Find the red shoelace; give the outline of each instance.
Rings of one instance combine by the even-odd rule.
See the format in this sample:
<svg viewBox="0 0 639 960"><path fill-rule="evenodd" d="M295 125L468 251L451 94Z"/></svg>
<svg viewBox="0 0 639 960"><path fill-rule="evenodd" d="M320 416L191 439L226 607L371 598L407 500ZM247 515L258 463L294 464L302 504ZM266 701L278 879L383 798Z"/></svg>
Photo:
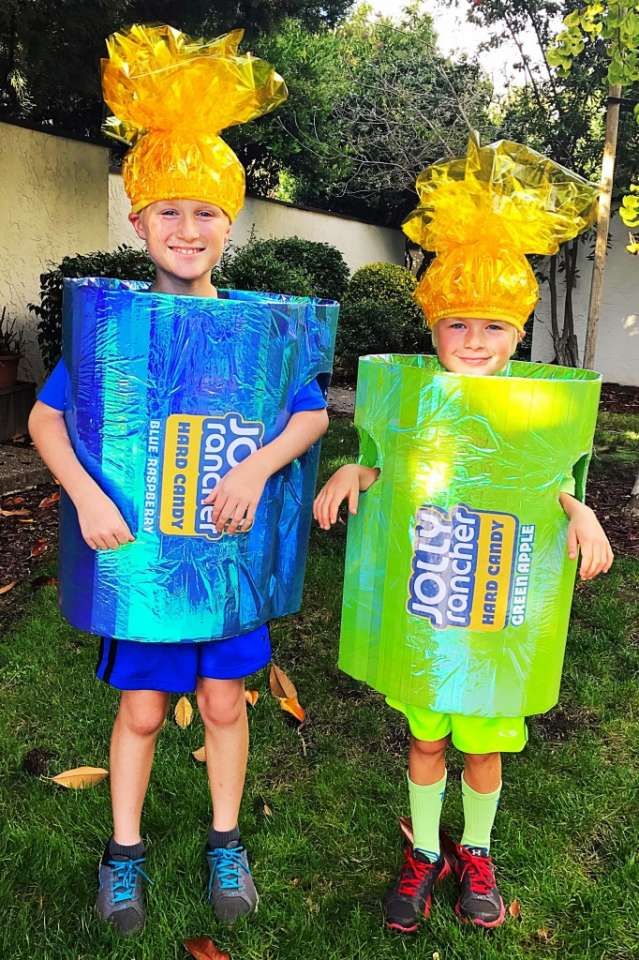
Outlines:
<svg viewBox="0 0 639 960"><path fill-rule="evenodd" d="M407 848L405 852L405 861L402 867L399 880L398 891L399 895L414 896L418 891L419 886L424 880L428 874L436 865L429 861L423 861L415 857L411 848Z"/></svg>
<svg viewBox="0 0 639 960"><path fill-rule="evenodd" d="M488 894L495 888L495 879L491 857L476 855L466 848L460 846L457 851L457 856L462 866L460 879L467 873L469 879L471 892L483 895Z"/></svg>

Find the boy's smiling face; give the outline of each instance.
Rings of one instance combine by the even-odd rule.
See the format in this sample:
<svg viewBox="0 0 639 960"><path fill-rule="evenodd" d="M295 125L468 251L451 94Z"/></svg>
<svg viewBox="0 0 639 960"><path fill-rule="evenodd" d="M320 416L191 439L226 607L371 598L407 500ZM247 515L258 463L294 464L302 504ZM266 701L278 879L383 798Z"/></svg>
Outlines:
<svg viewBox="0 0 639 960"><path fill-rule="evenodd" d="M523 335L513 325L501 320L452 317L440 320L433 329L433 341L439 360L449 372L473 375L492 375L501 371L510 359Z"/></svg>
<svg viewBox="0 0 639 960"><path fill-rule="evenodd" d="M131 213L129 218L136 232L146 243L148 252L156 267L156 281L152 289L162 292L178 294L216 295L210 280L211 269L219 262L230 227L230 221L224 212L214 204L193 200L169 200L151 203L139 213Z"/></svg>

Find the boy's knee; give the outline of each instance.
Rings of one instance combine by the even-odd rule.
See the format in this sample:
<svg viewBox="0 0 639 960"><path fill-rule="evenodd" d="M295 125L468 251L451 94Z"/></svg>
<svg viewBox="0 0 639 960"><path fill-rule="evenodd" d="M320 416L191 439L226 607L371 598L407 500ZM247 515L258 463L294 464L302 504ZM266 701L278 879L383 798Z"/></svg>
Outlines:
<svg viewBox="0 0 639 960"><path fill-rule="evenodd" d="M198 708L205 726L213 726L218 727L231 726L238 722L246 713L246 703L243 683L239 681L218 681L202 685L198 688L197 695Z"/></svg>
<svg viewBox="0 0 639 960"><path fill-rule="evenodd" d="M500 756L500 752L490 752L492 753L476 754L465 753L464 756L466 765L470 767L480 767L489 765L495 762Z"/></svg>
<svg viewBox="0 0 639 960"><path fill-rule="evenodd" d="M126 727L129 732L141 737L157 735L163 724L166 716L166 703L159 701L155 703L150 703L128 699L121 701L119 712L119 719Z"/></svg>
<svg viewBox="0 0 639 960"><path fill-rule="evenodd" d="M448 738L432 741L426 741L413 738L412 743L414 749L422 756L430 758L434 758L445 755L448 744Z"/></svg>

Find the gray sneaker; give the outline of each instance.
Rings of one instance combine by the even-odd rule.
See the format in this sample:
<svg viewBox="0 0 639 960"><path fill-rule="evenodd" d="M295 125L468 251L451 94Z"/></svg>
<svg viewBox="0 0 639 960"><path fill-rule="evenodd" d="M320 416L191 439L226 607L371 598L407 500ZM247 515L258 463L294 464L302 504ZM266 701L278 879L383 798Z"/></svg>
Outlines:
<svg viewBox="0 0 639 960"><path fill-rule="evenodd" d="M240 841L235 840L223 847L205 848L209 871L208 898L218 919L232 924L239 917L254 912L257 908L259 898L251 874L246 850Z"/></svg>
<svg viewBox="0 0 639 960"><path fill-rule="evenodd" d="M106 853L99 866L99 888L96 904L96 910L102 919L111 923L122 936L132 935L142 930L146 917L143 881L149 879L142 868L146 858L142 857L135 859L111 857L107 859Z"/></svg>

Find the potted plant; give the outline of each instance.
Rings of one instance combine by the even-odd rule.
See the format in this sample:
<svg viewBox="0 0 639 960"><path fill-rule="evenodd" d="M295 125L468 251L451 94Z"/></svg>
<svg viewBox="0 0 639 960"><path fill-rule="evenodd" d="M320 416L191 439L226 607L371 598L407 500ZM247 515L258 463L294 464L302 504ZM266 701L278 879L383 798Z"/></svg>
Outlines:
<svg viewBox="0 0 639 960"><path fill-rule="evenodd" d="M23 354L23 331L16 328L16 319L9 320L6 316L6 306L0 315L0 390L12 387L16 383L18 364Z"/></svg>

